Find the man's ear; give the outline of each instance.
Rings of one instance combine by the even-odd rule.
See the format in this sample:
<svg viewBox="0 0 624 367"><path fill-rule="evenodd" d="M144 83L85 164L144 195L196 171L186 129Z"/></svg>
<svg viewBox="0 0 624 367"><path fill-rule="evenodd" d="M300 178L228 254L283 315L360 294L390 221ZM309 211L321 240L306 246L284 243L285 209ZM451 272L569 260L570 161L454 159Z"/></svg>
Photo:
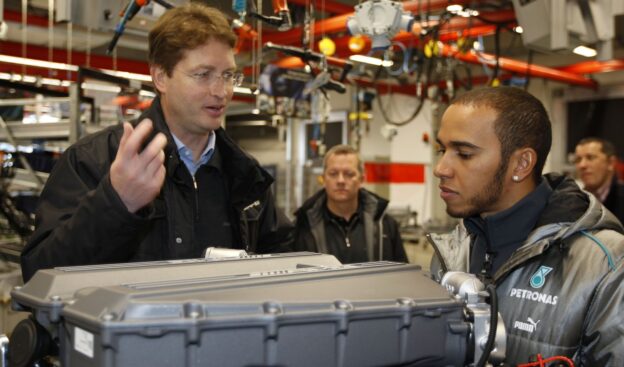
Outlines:
<svg viewBox="0 0 624 367"><path fill-rule="evenodd" d="M150 68L150 72L153 83L156 88L161 94L166 92L166 87L165 78L167 78L167 76L166 72L162 67L155 65L151 65Z"/></svg>
<svg viewBox="0 0 624 367"><path fill-rule="evenodd" d="M510 165L513 181L520 182L527 178L531 178L537 161L537 154L535 150L529 147L525 147L517 150L512 154L511 164Z"/></svg>
<svg viewBox="0 0 624 367"><path fill-rule="evenodd" d="M324 180L323 175L318 175L317 178L317 183L322 186L324 186Z"/></svg>
<svg viewBox="0 0 624 367"><path fill-rule="evenodd" d="M609 171L614 172L616 168L618 159L616 155L611 155L613 156L608 157L608 161Z"/></svg>

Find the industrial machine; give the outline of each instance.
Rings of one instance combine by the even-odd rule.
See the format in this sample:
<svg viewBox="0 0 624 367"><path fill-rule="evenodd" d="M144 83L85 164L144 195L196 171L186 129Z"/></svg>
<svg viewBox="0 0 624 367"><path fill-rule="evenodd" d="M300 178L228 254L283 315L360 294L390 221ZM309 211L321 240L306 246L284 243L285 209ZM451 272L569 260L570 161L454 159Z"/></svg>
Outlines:
<svg viewBox="0 0 624 367"><path fill-rule="evenodd" d="M10 366L56 365L65 366L344 366L461 366L489 360L497 365L504 359L505 335L499 324L498 333L492 334L487 326L491 322L487 294L474 277L453 273L440 285L414 265L389 262L378 262L342 265L333 256L311 253L291 253L268 255L242 255L228 258L179 260L122 264L66 267L39 271L26 285L12 292L13 308L31 311L32 317L21 322L12 333L6 357ZM483 348L489 345L497 349L491 354Z"/></svg>

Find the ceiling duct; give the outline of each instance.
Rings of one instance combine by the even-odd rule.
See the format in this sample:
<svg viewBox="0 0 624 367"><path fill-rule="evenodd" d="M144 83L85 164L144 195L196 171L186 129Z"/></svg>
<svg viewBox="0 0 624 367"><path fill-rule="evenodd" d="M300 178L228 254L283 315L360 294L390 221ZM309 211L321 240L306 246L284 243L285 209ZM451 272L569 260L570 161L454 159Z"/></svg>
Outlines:
<svg viewBox="0 0 624 367"><path fill-rule="evenodd" d="M624 2L620 0L512 0L518 22L523 30L522 37L526 47L544 52L550 52L569 51L580 45L593 45L597 48L599 60L613 59L613 48L612 41L615 35L615 16L624 13Z"/></svg>

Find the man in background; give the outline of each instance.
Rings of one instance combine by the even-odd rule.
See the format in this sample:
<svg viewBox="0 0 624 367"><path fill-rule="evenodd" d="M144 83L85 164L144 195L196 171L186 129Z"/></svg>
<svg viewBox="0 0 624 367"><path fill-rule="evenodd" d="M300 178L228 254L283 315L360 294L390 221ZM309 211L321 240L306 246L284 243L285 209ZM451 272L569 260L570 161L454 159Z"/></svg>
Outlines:
<svg viewBox="0 0 624 367"><path fill-rule="evenodd" d="M235 86L240 85L243 77L236 67L233 51L236 37L224 15L217 10L197 3L190 3L169 10L159 19L149 34L149 58L151 78L159 95L134 126L128 123L111 127L82 139L70 147L55 166L44 188L36 214L36 228L21 256L23 276L26 282L38 269L64 266L190 258L200 257L209 246L242 249L255 253L288 251L293 225L275 205L270 187L274 179L229 138L221 126Z"/></svg>
<svg viewBox="0 0 624 367"><path fill-rule="evenodd" d="M364 179L363 167L356 150L347 145L338 145L331 148L325 156L322 179L324 188L312 196L295 212L296 222L294 249L298 251L308 251L332 254L343 263L351 263L384 260L408 262L403 246L398 224L395 219L385 213L388 205L388 201L361 187Z"/></svg>
<svg viewBox="0 0 624 367"><path fill-rule="evenodd" d="M624 223L624 185L619 183L616 171L617 159L617 155L614 145L610 142L604 139L593 137L589 137L581 140L577 145L575 151L575 164L578 177L582 182L585 189L597 197L603 204L608 209L615 214L622 223Z"/></svg>
<svg viewBox="0 0 624 367"><path fill-rule="evenodd" d="M539 100L518 88L500 87L475 89L456 98L444 113L438 133L439 159L433 172L439 179L440 196L445 202L448 215L463 219L452 233L432 236L436 256L430 268L434 277L439 278L447 271L459 271L475 274L486 284L494 285L507 336L507 364L513 366L529 362L539 353L544 357L563 356L573 359L576 366L624 366L624 229L614 216L592 195L581 190L571 178L558 174L541 174L551 146L551 124L545 109Z"/></svg>

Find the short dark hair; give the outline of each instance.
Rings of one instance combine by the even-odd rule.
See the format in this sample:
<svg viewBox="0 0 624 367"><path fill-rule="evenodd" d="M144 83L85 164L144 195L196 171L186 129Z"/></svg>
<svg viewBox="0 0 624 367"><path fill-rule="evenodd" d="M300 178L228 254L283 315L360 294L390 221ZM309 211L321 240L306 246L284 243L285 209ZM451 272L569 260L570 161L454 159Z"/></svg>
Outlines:
<svg viewBox="0 0 624 367"><path fill-rule="evenodd" d="M364 171L363 163L360 159L358 152L356 149L349 145L340 144L334 146L327 151L324 157L323 162L323 172L325 171L327 166L327 162L330 157L334 155L343 155L352 154L356 155L358 162L357 167L360 174L363 175Z"/></svg>
<svg viewBox="0 0 624 367"><path fill-rule="evenodd" d="M205 44L212 39L234 47L236 42L237 38L224 14L217 9L196 2L192 2L169 10L159 18L154 27L149 33L148 40L149 47L148 58L150 65L161 66L170 77L174 68L184 55L185 51L194 49Z"/></svg>
<svg viewBox="0 0 624 367"><path fill-rule="evenodd" d="M597 143L601 144L601 151L609 158L616 155L616 150L614 144L607 140L602 138L594 137L587 137L580 140L577 144L577 146L592 143Z"/></svg>
<svg viewBox="0 0 624 367"><path fill-rule="evenodd" d="M552 139L551 122L543 105L538 99L522 89L511 87L485 87L472 90L460 96L451 103L455 105L466 105L478 107L483 106L494 109L498 114L494 128L501 145L501 155L503 167L507 167L508 161L512 153L519 149L527 147L534 149L537 154L537 160L533 172L533 177L536 183L540 181L541 174L551 147Z"/></svg>

